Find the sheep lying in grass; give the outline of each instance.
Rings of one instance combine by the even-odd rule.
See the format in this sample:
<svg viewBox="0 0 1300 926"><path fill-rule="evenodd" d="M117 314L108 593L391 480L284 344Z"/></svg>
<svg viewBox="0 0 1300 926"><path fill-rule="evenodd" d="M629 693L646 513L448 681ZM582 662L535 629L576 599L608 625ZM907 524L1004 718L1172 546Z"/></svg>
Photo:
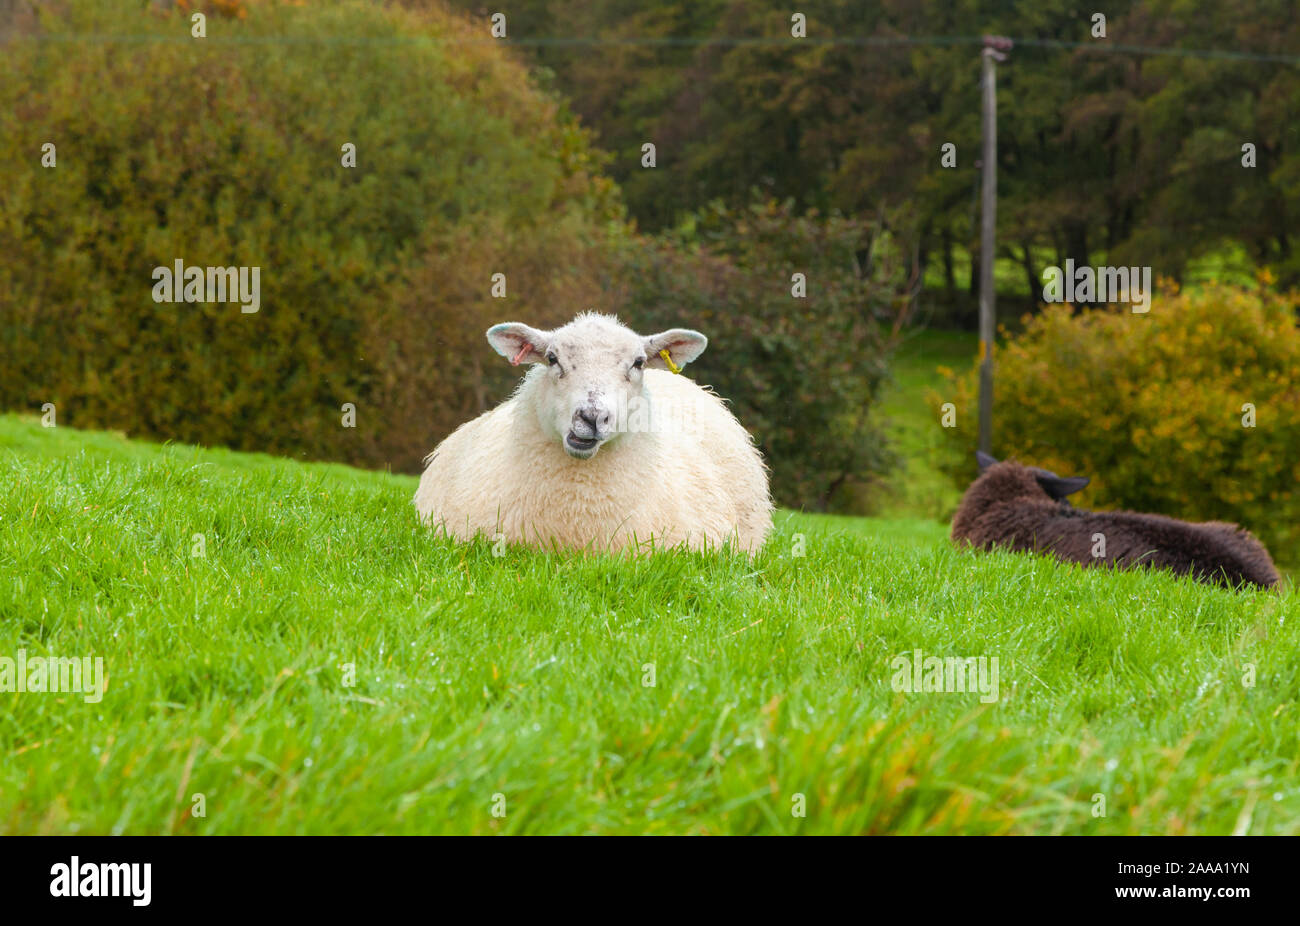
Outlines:
<svg viewBox="0 0 1300 926"><path fill-rule="evenodd" d="M544 332L519 323L498 324L486 332L490 345L513 364L533 364L508 401L458 428L430 454L414 500L420 518L465 541L479 534L547 547L612 551L632 546L657 549L684 544L693 550L730 544L751 554L761 547L773 524L766 469L752 439L717 396L675 372L702 354L708 340L698 332L679 328L643 338L610 316L585 313L561 328Z"/></svg>
<svg viewBox="0 0 1300 926"><path fill-rule="evenodd" d="M978 452L981 474L964 495L953 521L952 539L985 549L1000 546L1013 550L1050 552L1060 559L1089 566L1110 565L1126 568L1145 566L1165 568L1207 582L1233 586L1245 584L1275 587L1280 577L1266 549L1251 534L1235 525L1219 522L1191 523L1157 515L1122 512L1092 512L1073 508L1065 497L1087 486L1087 477L1061 477L1046 470L1002 461Z"/></svg>

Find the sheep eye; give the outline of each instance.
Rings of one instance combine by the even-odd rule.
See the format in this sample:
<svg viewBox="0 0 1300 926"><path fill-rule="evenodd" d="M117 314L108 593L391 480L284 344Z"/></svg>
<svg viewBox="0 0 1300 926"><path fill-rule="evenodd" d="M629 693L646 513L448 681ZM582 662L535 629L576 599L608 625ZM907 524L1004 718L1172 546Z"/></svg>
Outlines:
<svg viewBox="0 0 1300 926"><path fill-rule="evenodd" d="M558 359L553 352L548 352L547 357L548 364L552 366L557 365Z"/></svg>
<svg viewBox="0 0 1300 926"><path fill-rule="evenodd" d="M643 368L645 360L645 358L637 358L633 363L633 367L637 369Z"/></svg>

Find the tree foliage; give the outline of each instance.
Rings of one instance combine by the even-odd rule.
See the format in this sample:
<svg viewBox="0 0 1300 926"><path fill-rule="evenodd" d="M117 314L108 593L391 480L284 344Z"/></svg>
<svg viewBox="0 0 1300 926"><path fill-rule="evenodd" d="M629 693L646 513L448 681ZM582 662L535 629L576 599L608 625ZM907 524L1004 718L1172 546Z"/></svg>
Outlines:
<svg viewBox="0 0 1300 926"><path fill-rule="evenodd" d="M436 440L507 387L505 372L476 368L488 317L509 311L550 322L600 294L600 277L584 270L588 244L622 228L620 203L584 133L557 100L532 86L523 67L495 45L470 42L472 26L440 9L400 10L347 1L302 7L271 4L208 25L209 40L191 40L188 13L82 1L59 5L9 39L0 60L0 166L6 184L0 203L0 397L6 407L57 406L60 424L124 429L132 434L414 470ZM253 315L231 302L155 302L153 270L179 260L194 267L259 267L262 307ZM506 273L509 299L491 299L492 273ZM41 166L45 143L55 144L56 167ZM342 147L356 144L356 167L343 166ZM344 403L356 407L355 428L343 427Z"/></svg>
<svg viewBox="0 0 1300 926"><path fill-rule="evenodd" d="M868 266L858 257L877 230L860 220L796 211L792 203L759 200L735 211L716 203L702 212L690 226L649 244L640 242L621 258L625 313L646 331L681 325L703 329L712 345L686 372L722 394L756 439L772 471L772 489L778 503L791 507L844 510L855 504L852 490L886 470L893 463L880 423L870 412L887 376L889 356L910 305L905 262L880 253Z"/></svg>
<svg viewBox="0 0 1300 926"><path fill-rule="evenodd" d="M1001 34L1024 39L998 69L999 250L1023 264L1028 289L1040 288L1043 260L1151 265L1157 274L1178 279L1192 259L1236 245L1286 284L1300 279L1290 220L1300 207L1300 89L1294 57L1300 46L1300 19L1290 5L1268 0L1129 0L1106 7L1106 37L1094 37L1093 11L1065 0L831 2L808 9L808 42L791 37L791 8L769 0L672 4L638 12L636 4L599 0L576 9L557 0L524 0L512 5L515 38L579 37L597 40L595 45L540 44L532 53L615 157L609 170L625 191L630 212L646 228L665 228L719 195L732 207L743 205L752 186L805 207L881 217L890 232L908 239L927 264L951 266L953 250L978 251L976 202L980 142L979 35ZM639 150L646 141L658 145L659 167L642 169ZM940 167L943 144L956 145L956 167ZM1245 144L1254 145L1258 166L1242 166ZM1156 55L1133 49L1169 48L1175 55ZM1230 52L1215 58L1192 54L1206 49ZM621 45L633 37L654 41Z"/></svg>

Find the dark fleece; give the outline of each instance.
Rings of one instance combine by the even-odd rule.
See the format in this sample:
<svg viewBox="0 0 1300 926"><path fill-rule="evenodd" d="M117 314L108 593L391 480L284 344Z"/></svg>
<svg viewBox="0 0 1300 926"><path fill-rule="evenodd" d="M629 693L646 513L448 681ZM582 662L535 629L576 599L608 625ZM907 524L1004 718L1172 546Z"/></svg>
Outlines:
<svg viewBox="0 0 1300 926"><path fill-rule="evenodd" d="M1016 551L1048 551L1060 559L1089 566L1160 567L1204 581L1234 587L1245 583L1274 588L1279 583L1278 573L1265 547L1246 530L1223 522L1190 523L1159 515L1124 512L1091 512L1071 507L1068 502L1050 497L1030 468L1008 461L990 466L968 489L953 520L952 540L984 549L1003 547ZM1106 557L1092 557L1093 534L1104 534Z"/></svg>

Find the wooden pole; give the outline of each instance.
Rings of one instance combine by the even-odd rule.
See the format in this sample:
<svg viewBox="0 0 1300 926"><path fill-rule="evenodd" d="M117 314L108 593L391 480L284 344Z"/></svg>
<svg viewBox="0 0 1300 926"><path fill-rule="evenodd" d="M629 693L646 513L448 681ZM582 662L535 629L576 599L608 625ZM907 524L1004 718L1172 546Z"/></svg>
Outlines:
<svg viewBox="0 0 1300 926"><path fill-rule="evenodd" d="M1003 52L1011 48L1011 39L995 36L985 36L982 54L982 121L983 129L979 322L980 354L979 383L979 450L992 455L993 351L995 336L995 309L994 262L997 194L996 181L996 96L995 61L1006 60Z"/></svg>

